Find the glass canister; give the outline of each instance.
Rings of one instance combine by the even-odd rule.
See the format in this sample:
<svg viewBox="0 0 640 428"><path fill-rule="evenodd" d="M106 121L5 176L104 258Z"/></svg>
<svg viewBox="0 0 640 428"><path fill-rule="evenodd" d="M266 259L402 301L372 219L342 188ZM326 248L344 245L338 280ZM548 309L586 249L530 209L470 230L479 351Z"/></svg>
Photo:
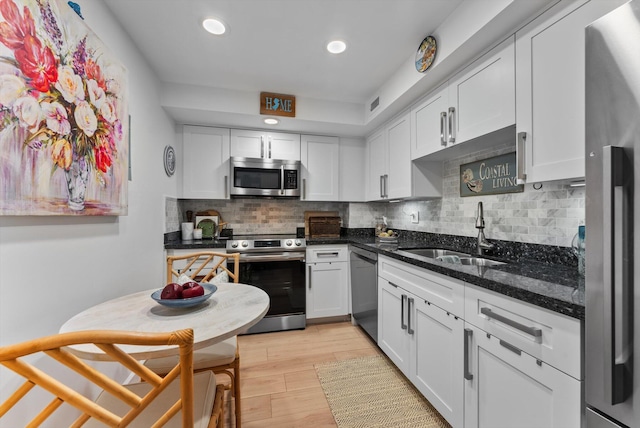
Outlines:
<svg viewBox="0 0 640 428"><path fill-rule="evenodd" d="M585 276L585 244L586 246L585 238L586 230L585 225L579 225L578 232L574 237L572 241L572 248L577 257L578 261L578 271L581 276Z"/></svg>

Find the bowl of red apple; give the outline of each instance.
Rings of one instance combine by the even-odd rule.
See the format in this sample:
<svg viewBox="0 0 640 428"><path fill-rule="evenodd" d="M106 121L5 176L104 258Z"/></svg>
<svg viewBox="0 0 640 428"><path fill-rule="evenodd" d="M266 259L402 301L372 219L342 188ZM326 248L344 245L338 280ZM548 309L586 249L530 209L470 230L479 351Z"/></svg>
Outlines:
<svg viewBox="0 0 640 428"><path fill-rule="evenodd" d="M182 284L176 283L167 284L163 289L153 292L151 296L154 300L160 304L168 307L183 308L195 306L206 301L218 289L214 284L204 283L199 283L191 281Z"/></svg>

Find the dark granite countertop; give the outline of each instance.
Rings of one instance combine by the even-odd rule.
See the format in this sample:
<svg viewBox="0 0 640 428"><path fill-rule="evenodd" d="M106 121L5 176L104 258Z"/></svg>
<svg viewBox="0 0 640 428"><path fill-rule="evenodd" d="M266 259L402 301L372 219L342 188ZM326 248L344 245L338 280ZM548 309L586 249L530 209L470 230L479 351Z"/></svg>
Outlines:
<svg viewBox="0 0 640 428"><path fill-rule="evenodd" d="M222 249L226 248L226 240L208 239L205 238L200 240L182 240L179 238L165 242L164 247L166 249L192 249L197 250L218 249Z"/></svg>
<svg viewBox="0 0 640 428"><path fill-rule="evenodd" d="M469 266L444 262L429 258L419 256L403 251L403 249L435 247L470 253L469 248L464 248L454 245L425 245L424 240L410 239L400 239L398 245L376 244L374 236L348 236L350 237L307 239L307 245L352 244L404 262L461 280L468 283L578 319L584 320L585 297L584 292L584 279L579 276L576 267L555 263L543 262L520 257L509 258L507 251L499 257L486 257L508 262L507 264L490 267Z"/></svg>

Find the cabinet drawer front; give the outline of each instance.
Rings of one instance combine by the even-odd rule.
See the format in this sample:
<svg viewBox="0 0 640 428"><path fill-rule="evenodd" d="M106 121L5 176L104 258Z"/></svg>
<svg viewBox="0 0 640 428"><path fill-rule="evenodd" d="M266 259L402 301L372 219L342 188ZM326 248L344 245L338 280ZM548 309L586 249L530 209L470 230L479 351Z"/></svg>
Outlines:
<svg viewBox="0 0 640 428"><path fill-rule="evenodd" d="M465 291L465 320L470 323L497 337L506 341L517 348L580 380L582 376L581 363L581 322L575 319L483 289L467 284Z"/></svg>
<svg viewBox="0 0 640 428"><path fill-rule="evenodd" d="M381 256L378 260L378 275L391 283L396 285L412 293L418 297L447 311L459 316L462 316L464 312L464 283L436 273L434 273L405 263Z"/></svg>
<svg viewBox="0 0 640 428"><path fill-rule="evenodd" d="M331 246L314 246L306 249L307 263L313 263L346 262L349 260L348 251L348 245L339 245L337 246L333 245Z"/></svg>

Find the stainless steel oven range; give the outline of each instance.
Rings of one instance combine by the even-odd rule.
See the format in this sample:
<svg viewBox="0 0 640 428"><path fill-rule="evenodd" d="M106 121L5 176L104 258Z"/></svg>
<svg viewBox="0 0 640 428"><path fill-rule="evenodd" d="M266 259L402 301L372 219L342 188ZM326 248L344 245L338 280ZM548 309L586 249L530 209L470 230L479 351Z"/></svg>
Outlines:
<svg viewBox="0 0 640 428"><path fill-rule="evenodd" d="M235 235L232 239L228 240L226 246L227 252L237 252L241 253L239 266L240 274L240 282L256 286L264 290L270 296L270 308L266 316L257 324L248 330L247 333L256 333L300 329L304 329L306 325L306 311L305 266L306 242L304 238L298 238L294 235Z"/></svg>

